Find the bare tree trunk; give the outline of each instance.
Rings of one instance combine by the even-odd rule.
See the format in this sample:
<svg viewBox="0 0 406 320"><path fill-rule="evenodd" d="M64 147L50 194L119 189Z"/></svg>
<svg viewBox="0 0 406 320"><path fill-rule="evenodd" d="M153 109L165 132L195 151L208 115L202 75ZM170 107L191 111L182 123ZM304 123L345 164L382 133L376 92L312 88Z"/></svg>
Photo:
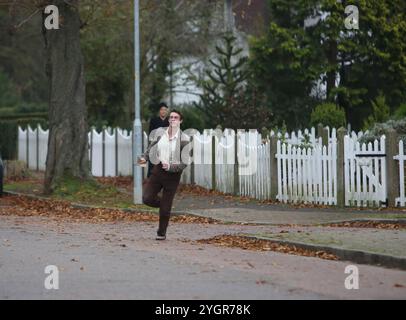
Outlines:
<svg viewBox="0 0 406 320"><path fill-rule="evenodd" d="M80 29L81 23L78 8L78 0L67 1L61 0L52 1L59 8L60 22L60 29L50 30L43 29L47 56L46 72L50 82L49 121L49 135L45 177L45 193L51 193L65 175L83 179L89 177L87 110L85 100L85 90L84 61L80 45Z"/></svg>
<svg viewBox="0 0 406 320"><path fill-rule="evenodd" d="M337 41L333 40L329 41L327 56L329 64L329 67L336 67L337 65L337 56L338 52L337 45ZM327 72L327 98L331 98L330 96L332 92L336 87L336 81L337 79L336 70L331 70Z"/></svg>

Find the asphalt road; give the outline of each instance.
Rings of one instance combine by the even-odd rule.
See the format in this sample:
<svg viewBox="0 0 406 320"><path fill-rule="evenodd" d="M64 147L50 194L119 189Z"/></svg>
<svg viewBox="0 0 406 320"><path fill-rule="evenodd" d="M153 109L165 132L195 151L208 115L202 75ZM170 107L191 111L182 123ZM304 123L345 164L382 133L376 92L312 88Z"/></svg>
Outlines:
<svg viewBox="0 0 406 320"><path fill-rule="evenodd" d="M0 299L210 299L256 299L406 299L406 272L364 265L359 265L359 290L349 290L345 288L345 268L352 262L332 261L272 252L260 252L196 243L192 240L212 237L219 234L271 230L272 226L257 227L253 226L193 224L171 224L168 231L168 239L162 243L154 240L156 224L151 222L94 224L79 222L69 222L40 217L28 217L0 216ZM45 268L49 265L57 266L59 274L59 289L45 289L45 280L51 275L45 273Z"/></svg>

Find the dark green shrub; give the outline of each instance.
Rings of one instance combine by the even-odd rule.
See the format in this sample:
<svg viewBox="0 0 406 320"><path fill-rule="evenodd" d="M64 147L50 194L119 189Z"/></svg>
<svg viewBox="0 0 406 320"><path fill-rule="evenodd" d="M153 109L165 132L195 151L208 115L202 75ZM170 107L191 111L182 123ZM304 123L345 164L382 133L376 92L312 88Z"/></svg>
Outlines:
<svg viewBox="0 0 406 320"><path fill-rule="evenodd" d="M398 120L389 120L383 123L376 123L358 140L362 143L372 142L376 139L379 140L382 135L386 133L388 129L393 129L397 132L399 139L402 139L406 144L406 118Z"/></svg>
<svg viewBox="0 0 406 320"><path fill-rule="evenodd" d="M324 103L317 106L313 111L311 115L310 126L316 126L321 122L324 126L328 126L331 128L337 128L345 126L346 122L345 111L341 108L332 103Z"/></svg>
<svg viewBox="0 0 406 320"><path fill-rule="evenodd" d="M25 129L30 125L32 129L36 128L39 123L42 129L48 129L48 124L46 120L42 119L38 119L20 118L22 119L10 120L0 120L0 153L2 156L3 160L13 160L17 159L17 148L18 130L18 126Z"/></svg>
<svg viewBox="0 0 406 320"><path fill-rule="evenodd" d="M196 129L200 131L201 133L206 127L206 123L207 123L205 114L198 108L194 106L184 106L179 108L179 110L183 115L183 122L181 126L182 130L191 129Z"/></svg>
<svg viewBox="0 0 406 320"><path fill-rule="evenodd" d="M4 161L5 160L9 160L16 159L17 155L17 135L18 135L16 122L9 121L7 122L0 122L0 153Z"/></svg>
<svg viewBox="0 0 406 320"><path fill-rule="evenodd" d="M394 119L398 120L406 118L406 103L403 103L397 108L394 114Z"/></svg>
<svg viewBox="0 0 406 320"><path fill-rule="evenodd" d="M371 101L372 109L372 113L364 122L363 129L366 130L372 128L375 123L382 123L388 120L389 120L390 114L390 109L386 102L385 95L381 94L374 100L376 101Z"/></svg>

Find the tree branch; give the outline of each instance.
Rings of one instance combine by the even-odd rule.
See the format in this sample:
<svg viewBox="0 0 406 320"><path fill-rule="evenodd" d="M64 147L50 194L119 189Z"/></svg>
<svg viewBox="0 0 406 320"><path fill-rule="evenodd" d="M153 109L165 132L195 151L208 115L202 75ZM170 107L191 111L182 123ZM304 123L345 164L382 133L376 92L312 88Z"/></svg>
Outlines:
<svg viewBox="0 0 406 320"><path fill-rule="evenodd" d="M22 20L19 24L14 26L15 29L17 29L21 27L21 26L27 22L36 14L41 10L38 7L36 10L29 15L26 19Z"/></svg>

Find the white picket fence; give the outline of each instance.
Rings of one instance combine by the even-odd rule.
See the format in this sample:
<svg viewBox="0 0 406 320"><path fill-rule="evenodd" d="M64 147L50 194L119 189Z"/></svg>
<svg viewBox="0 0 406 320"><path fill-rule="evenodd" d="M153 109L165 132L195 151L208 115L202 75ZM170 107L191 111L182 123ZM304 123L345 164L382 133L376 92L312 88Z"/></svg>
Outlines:
<svg viewBox="0 0 406 320"><path fill-rule="evenodd" d="M215 178L216 190L226 193L234 193L234 175L235 153L235 132L232 130L227 130L225 134L215 140Z"/></svg>
<svg viewBox="0 0 406 320"><path fill-rule="evenodd" d="M132 165L133 161L132 154L132 133L125 130L118 129L114 130L110 129L105 130L100 133L93 129L89 134L89 159L90 157L92 176L101 177L127 176L132 175ZM144 131L144 146L148 146L148 136Z"/></svg>
<svg viewBox="0 0 406 320"><path fill-rule="evenodd" d="M346 191L345 196L345 204L355 206L378 206L386 202L387 196L386 166L385 147L385 136L380 137L380 141L376 140L372 143L365 144L361 144L357 141L357 137L353 135L344 137L344 166Z"/></svg>
<svg viewBox="0 0 406 320"><path fill-rule="evenodd" d="M131 176L133 170L132 165L133 161L132 156L132 133L125 130L108 128L99 133L94 128L88 134L90 168L93 176L100 177ZM33 130L29 125L27 129L18 128L18 159L27 163L29 169L43 171L45 170L48 141L48 130L44 130L39 126ZM144 150L148 145L148 136L144 131ZM144 168L143 176L147 176L147 172Z"/></svg>
<svg viewBox="0 0 406 320"><path fill-rule="evenodd" d="M264 200L271 199L271 190L279 201L296 203L300 202L332 205L337 204L337 138L335 129L328 130L327 145L323 146L321 138L316 137L314 128L283 135L272 131L269 137L263 137L256 130L240 131L226 130L220 134L213 129L206 129L201 133L197 132L193 137L193 153L194 162L184 170L180 181L187 184L192 182L207 189L215 189L225 193L233 194ZM358 206L378 206L386 204L387 196L385 137L366 145L357 142L364 132L352 133L344 137L344 165L343 163L345 205ZM119 129L107 129L100 133L93 130L89 133L89 156L92 175L97 176L132 176L132 133ZM34 130L29 127L26 131L19 128L18 140L18 159L26 162L29 168L35 170L45 170L47 148L48 132L39 127ZM399 206L406 206L404 182L404 162L406 157L403 153L403 143L399 142L399 155L393 158L399 161L400 191L396 200ZM279 137L275 150L271 150L270 137ZM277 192L271 189L271 179L277 179ZM271 155L275 156L277 169L271 169ZM144 151L148 144L148 136L144 133ZM302 147L305 135L309 143ZM143 172L144 177L148 174L145 168ZM276 170L275 177L270 174ZM215 144L213 156L213 140Z"/></svg>
<svg viewBox="0 0 406 320"><path fill-rule="evenodd" d="M402 140L400 140L398 145L399 147L399 154L393 158L399 161L399 185L400 193L399 197L396 198L396 203L400 206L404 206L406 205L405 186L405 169L404 171L406 155L404 153L404 144Z"/></svg>
<svg viewBox="0 0 406 320"><path fill-rule="evenodd" d="M295 203L300 202L309 203L326 204L330 205L337 204L337 174L336 165L337 161L336 148L336 141L331 142L328 147L317 144L312 148L296 148L289 144L282 144L279 140L277 144L278 185L278 192L277 199L283 202L291 201Z"/></svg>
<svg viewBox="0 0 406 320"><path fill-rule="evenodd" d="M26 130L22 130L19 126L18 131L18 159L27 163L29 168L33 170L39 170L44 171L45 167L47 151L48 143L48 131L44 131L39 125L34 131L29 125Z"/></svg>
<svg viewBox="0 0 406 320"><path fill-rule="evenodd" d="M285 142L289 144L295 145L299 144L307 137L308 141L309 140L310 144L314 145L318 143L319 139L316 135L316 130L313 126L311 129L299 130L296 132L292 131L289 135L289 133L285 133ZM282 135L279 131L277 134L278 137L282 137ZM272 135L276 134L272 131L271 132L271 136Z"/></svg>
<svg viewBox="0 0 406 320"><path fill-rule="evenodd" d="M200 134L199 132L195 134L193 141L194 165L194 179L196 184L203 187L207 189L212 189L213 185L212 180L212 140L213 130L206 129ZM184 175L186 176L182 182L190 183L191 168L189 168L189 176Z"/></svg>
<svg viewBox="0 0 406 320"><path fill-rule="evenodd" d="M269 141L262 143L262 137L257 131L250 131L246 133L239 132L238 137L238 155L237 159L239 164L238 168L239 172L239 195L254 198L261 200L266 200L271 199L270 192L271 173L270 166L270 145Z"/></svg>
<svg viewBox="0 0 406 320"><path fill-rule="evenodd" d="M208 129L193 136L193 156L194 160L193 167L189 166L184 172L181 181L185 183L190 183L191 173L192 167L194 171L194 183L208 189L213 189L213 182L216 190L226 193L234 193L235 174L234 172L236 163L235 158L235 144L236 134L234 130L227 130L219 137L216 135L214 130ZM253 131L247 132L238 132L237 135L237 161L239 173L239 195L262 199L270 199L270 143L261 144L261 136L257 131ZM213 158L213 136L215 145L215 154ZM213 159L214 164L215 179L213 180Z"/></svg>

